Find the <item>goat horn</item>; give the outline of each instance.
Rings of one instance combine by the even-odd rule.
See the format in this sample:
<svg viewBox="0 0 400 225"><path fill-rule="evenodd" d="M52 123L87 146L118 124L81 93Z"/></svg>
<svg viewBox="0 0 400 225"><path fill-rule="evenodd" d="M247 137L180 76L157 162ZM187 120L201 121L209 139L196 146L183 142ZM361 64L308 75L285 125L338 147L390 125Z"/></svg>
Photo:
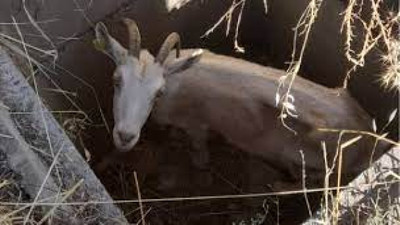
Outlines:
<svg viewBox="0 0 400 225"><path fill-rule="evenodd" d="M180 49L181 45L180 40L180 36L176 33L174 32L170 34L165 40L159 51L159 52L155 61L161 63L159 64L163 64L169 54L172 49L176 46L176 57L178 58L180 54Z"/></svg>
<svg viewBox="0 0 400 225"><path fill-rule="evenodd" d="M128 51L130 55L134 56L139 59L141 47L141 36L137 25L135 21L127 18L124 18L123 21L127 27L129 35L129 49Z"/></svg>
<svg viewBox="0 0 400 225"><path fill-rule="evenodd" d="M110 36L106 27L103 22L100 22L96 25L95 30L96 39L95 42L95 47L99 50L110 56L117 65L123 64L126 58L127 54L127 50L122 47L114 38Z"/></svg>

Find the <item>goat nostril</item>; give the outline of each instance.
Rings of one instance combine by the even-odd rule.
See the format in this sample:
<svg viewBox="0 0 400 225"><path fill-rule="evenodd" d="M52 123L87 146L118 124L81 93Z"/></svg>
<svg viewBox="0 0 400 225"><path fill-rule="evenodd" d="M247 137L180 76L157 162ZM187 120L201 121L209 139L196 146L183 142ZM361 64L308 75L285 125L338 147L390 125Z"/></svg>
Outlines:
<svg viewBox="0 0 400 225"><path fill-rule="evenodd" d="M132 141L136 136L135 134L123 132L118 132L119 138L120 136L121 141L126 143Z"/></svg>

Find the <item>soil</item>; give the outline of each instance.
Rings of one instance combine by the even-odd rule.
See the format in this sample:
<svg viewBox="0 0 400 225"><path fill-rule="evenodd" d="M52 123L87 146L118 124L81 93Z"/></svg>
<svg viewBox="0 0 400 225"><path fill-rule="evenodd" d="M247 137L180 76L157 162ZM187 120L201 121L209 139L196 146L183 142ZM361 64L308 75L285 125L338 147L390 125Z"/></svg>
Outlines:
<svg viewBox="0 0 400 225"><path fill-rule="evenodd" d="M140 141L133 151L128 153L113 154L108 166L104 166L97 171L100 178L115 199L138 199L134 176L134 171L138 173L140 190L142 199L204 196L233 195L270 192L270 187L262 180L267 180L271 168L260 159L247 154L228 144L223 138L213 134L207 143L209 152L209 161L206 167L200 169L193 164L190 151L194 151L189 138L183 131L168 127L162 127L153 123L147 123ZM306 218L308 214L303 195L281 197L273 196L253 198L224 199L166 202L144 203L144 209L149 212L145 218L153 224L238 224L243 220L247 224L254 220L260 221L253 224L277 224L279 219L279 224L297 224ZM138 209L138 204L123 204L121 205L131 222L140 221L140 213ZM312 196L308 199L315 204L319 199L318 195ZM101 162L104 158L94 161Z"/></svg>

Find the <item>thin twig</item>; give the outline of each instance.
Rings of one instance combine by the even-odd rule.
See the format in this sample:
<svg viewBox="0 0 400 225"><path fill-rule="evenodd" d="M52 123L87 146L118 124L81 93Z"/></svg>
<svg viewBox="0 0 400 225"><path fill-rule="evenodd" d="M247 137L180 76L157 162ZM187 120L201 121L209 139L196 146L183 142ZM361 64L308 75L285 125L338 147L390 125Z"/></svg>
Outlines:
<svg viewBox="0 0 400 225"><path fill-rule="evenodd" d="M398 147L400 147L400 142L396 142L392 140L387 138L383 135L381 135L371 132L367 131L353 130L345 130L347 129L342 130L336 129L324 128L320 128L317 130L324 132L339 133L341 132L353 134L361 134L371 136L376 138L379 140L381 140L394 145Z"/></svg>
<svg viewBox="0 0 400 225"><path fill-rule="evenodd" d="M141 215L141 219L142 225L143 225L147 224L145 222L145 216L143 208L143 204L141 200L141 194L138 180L136 171L134 171L134 176L135 182L137 193L139 205Z"/></svg>
<svg viewBox="0 0 400 225"><path fill-rule="evenodd" d="M304 194L304 192L311 193L315 193L327 191L332 191L337 190L337 187L330 187L328 188L316 188L304 190L304 189L276 192L269 192L257 193L234 195L219 195L201 196L179 197L164 198L148 199L141 199L142 204L143 203L168 202L198 201L230 199L260 198L272 196L280 196L293 195ZM35 203L27 203L5 202L0 202L0 206L23 206L27 205L32 206L33 204L36 206L45 206L64 205L68 206L87 205L119 204L138 204L140 200L117 200L113 201L99 201L77 202L67 202L63 203L45 202L40 201ZM374 185L379 185L400 183L400 181L396 180L394 181L378 182ZM349 186L342 186L338 189L343 190L352 189L355 187ZM367 184L363 185L360 185L359 188L365 187L369 187L371 184Z"/></svg>

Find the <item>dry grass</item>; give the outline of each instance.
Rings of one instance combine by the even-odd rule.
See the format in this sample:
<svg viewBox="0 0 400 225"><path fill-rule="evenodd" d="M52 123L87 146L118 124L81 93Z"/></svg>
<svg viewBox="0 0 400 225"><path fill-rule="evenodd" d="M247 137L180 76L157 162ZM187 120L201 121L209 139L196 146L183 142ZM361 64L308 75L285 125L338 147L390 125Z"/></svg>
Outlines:
<svg viewBox="0 0 400 225"><path fill-rule="evenodd" d="M393 38L387 42L388 46L388 52L387 54L382 56L382 59L386 67L386 68L385 72L381 75L381 81L383 86L389 89L400 89L400 43L399 39Z"/></svg>
<svg viewBox="0 0 400 225"><path fill-rule="evenodd" d="M324 0L311 0L304 11L299 20L294 30L293 48L291 61L287 70L287 74L280 78L279 85L276 94L276 105L281 104L281 109L279 117L283 125L290 130L295 133L297 132L288 126L287 127L285 120L290 117L297 118L296 110L294 102L296 97L291 94L292 86L298 73L299 73L302 62L312 28L317 18L319 10L323 1ZM298 44L300 47L300 52L296 49Z"/></svg>
<svg viewBox="0 0 400 225"><path fill-rule="evenodd" d="M353 64L352 68L348 71L346 78L342 86L346 87L351 75L357 68L365 66L367 56L374 50L381 47L381 57L386 65L386 72L381 75L382 84L388 88L396 88L400 89L399 76L400 78L399 63L399 44L398 39L399 37L397 28L400 21L400 13L396 12L386 11L383 0L370 0L366 1L356 0L349 0L348 6L343 13L344 18L341 31L345 33L345 54L347 59ZM355 40L361 40L360 43Z"/></svg>
<svg viewBox="0 0 400 225"><path fill-rule="evenodd" d="M0 164L1 171L0 178L0 201L11 202L15 202L20 203L28 201L25 196L18 183L18 177L13 172L8 169L7 164L6 158L0 153L1 157ZM0 203L0 225L22 224L24 220L25 216L29 210L27 206L23 206L17 205L11 206L1 205ZM36 223L37 219L31 218L31 222Z"/></svg>
<svg viewBox="0 0 400 225"><path fill-rule="evenodd" d="M350 0L343 14L342 32L345 34L345 56L352 65L348 72L342 84L345 89L351 76L359 67L365 66L366 58L373 50L381 52L381 57L384 63L386 69L380 76L381 84L389 89L400 89L400 65L399 61L400 57L400 44L398 40L399 36L396 32L400 22L400 13L389 12L383 13L382 0L369 0L365 1L359 0ZM281 112L280 117L283 124L289 129L293 131L290 127L286 126L285 120L289 117L297 117L294 103L295 97L291 93L291 87L300 69L306 47L308 43L310 33L315 22L318 18L318 12L322 4L323 0L310 0L309 3L294 29L294 33L292 59L287 71L287 75L281 78L277 93L276 99L277 105L281 102ZM362 6L368 3L370 8ZM355 40L362 40L361 43ZM296 46L300 46L299 51Z"/></svg>

